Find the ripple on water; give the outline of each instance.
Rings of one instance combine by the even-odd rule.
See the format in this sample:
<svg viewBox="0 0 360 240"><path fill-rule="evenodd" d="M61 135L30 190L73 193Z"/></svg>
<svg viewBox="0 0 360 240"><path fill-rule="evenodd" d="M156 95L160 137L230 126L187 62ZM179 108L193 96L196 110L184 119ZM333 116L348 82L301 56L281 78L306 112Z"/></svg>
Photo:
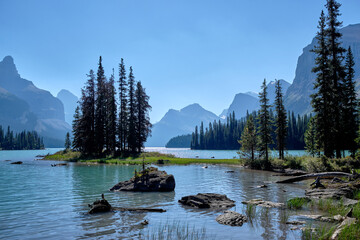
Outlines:
<svg viewBox="0 0 360 240"><path fill-rule="evenodd" d="M241 168L209 165L205 170L201 165L177 166L165 166L160 168L174 175L176 180L175 192L150 193L126 192L109 192L108 189L118 182L129 179L139 167L135 166L108 166L104 165L92 166L76 165L72 164L62 167L51 167L51 162L43 161L33 161L29 155L26 164L16 166L0 160L0 193L2 200L0 207L0 239L38 239L75 238L79 239L92 238L98 239L121 238L132 238L137 239L139 235L158 231L160 225L179 223L186 224L197 229L205 228L207 233L219 237L229 239L240 235L244 238L255 239L292 239L299 236L298 232L293 233L286 225L280 224L281 214L276 208L264 211L257 209L259 220L252 225L247 223L240 228L231 227L218 224L215 219L222 211L218 210L194 209L180 205L178 201L182 196L206 192L225 194L231 199L236 200L236 206L232 209L244 214L245 208L240 201L258 198L273 201L283 202L290 197L303 195L304 185L299 184L289 185L279 185L268 183L279 179L268 172L246 170ZM100 197L102 192L113 206L122 207L139 207L163 208L168 211L164 213L149 213L113 212L102 214L89 215L87 205ZM261 189L255 187L267 181L268 188ZM140 224L145 219L149 220L150 224L146 226ZM235 172L225 172L230 170Z"/></svg>

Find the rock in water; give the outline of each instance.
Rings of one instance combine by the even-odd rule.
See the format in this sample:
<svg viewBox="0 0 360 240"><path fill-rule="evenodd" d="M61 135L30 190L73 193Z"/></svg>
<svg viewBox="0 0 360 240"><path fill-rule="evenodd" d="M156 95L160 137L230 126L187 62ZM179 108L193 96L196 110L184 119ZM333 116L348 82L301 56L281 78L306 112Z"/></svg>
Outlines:
<svg viewBox="0 0 360 240"><path fill-rule="evenodd" d="M225 195L218 194L212 193L199 193L196 195L192 195L183 197L178 201L181 203L185 205L197 208L229 208L235 206L234 201L230 199Z"/></svg>
<svg viewBox="0 0 360 240"><path fill-rule="evenodd" d="M22 164L24 162L20 161L15 161L17 162L13 162L10 164Z"/></svg>
<svg viewBox="0 0 360 240"><path fill-rule="evenodd" d="M90 203L89 206L91 209L89 211L90 214L102 212L107 212L111 211L112 208L108 201L105 199L103 194L102 193L102 198L101 200L97 200L91 205Z"/></svg>
<svg viewBox="0 0 360 240"><path fill-rule="evenodd" d="M136 176L127 181L120 182L111 188L110 191L130 191L151 192L157 191L162 192L173 191L175 187L175 180L173 175L169 175L164 171L160 171L156 168L148 168L144 172L140 172L140 176Z"/></svg>
<svg viewBox="0 0 360 240"><path fill-rule="evenodd" d="M232 211L225 211L224 214L220 215L216 218L216 221L221 224L233 226L242 226L244 222L247 222L247 217L239 213Z"/></svg>

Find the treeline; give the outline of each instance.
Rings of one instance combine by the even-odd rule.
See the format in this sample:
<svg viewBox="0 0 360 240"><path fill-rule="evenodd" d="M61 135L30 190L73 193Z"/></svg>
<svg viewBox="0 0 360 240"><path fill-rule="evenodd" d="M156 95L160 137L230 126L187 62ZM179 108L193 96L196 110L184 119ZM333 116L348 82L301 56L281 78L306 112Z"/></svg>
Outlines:
<svg viewBox="0 0 360 240"><path fill-rule="evenodd" d="M44 147L43 140L38 134L36 131L23 131L19 133L14 133L10 128L10 126L8 126L6 133L0 124L0 149L3 150L28 150L43 149Z"/></svg>
<svg viewBox="0 0 360 240"><path fill-rule="evenodd" d="M188 135L182 135L171 138L166 144L165 147L168 148L190 148L190 147L192 136L191 134L186 134Z"/></svg>
<svg viewBox="0 0 360 240"><path fill-rule="evenodd" d="M323 151L325 156L340 158L345 149L349 150L353 156L358 146L355 140L357 136L358 122L357 123L358 107L358 102L356 96L354 76L354 60L351 48L345 49L341 46L341 39L342 35L339 30L342 24L337 18L341 15L339 9L341 5L334 0L327 0L326 6L327 12L327 16L322 10L318 24L317 43L315 47L312 51L316 54L315 66L312 70L317 75L314 86L315 92L312 96L312 106L315 114L315 118L312 122L312 132L308 134L307 142L310 144L306 147L312 154Z"/></svg>
<svg viewBox="0 0 360 240"><path fill-rule="evenodd" d="M151 131L151 125L149 117L149 112L151 108L149 104L149 97L146 93L140 81L135 81L135 79L132 67L131 66L127 77L125 66L123 59L119 65L119 72L117 84L119 93L116 93L114 71L108 80L105 76L104 69L102 63L102 59L100 56L96 77L93 70L90 70L87 81L82 90L82 95L75 112L73 124L73 138L72 145L74 149L79 151L86 156L123 155L137 154L141 151L147 138Z"/></svg>
<svg viewBox="0 0 360 240"><path fill-rule="evenodd" d="M235 119L235 114L233 113L227 118L227 122L223 123L219 121L215 121L203 130L200 128L204 128L203 124L195 127L195 131L190 135L179 136L171 139L165 147L177 147L177 144L181 144L181 146L186 146L192 149L211 150L238 150L241 146L239 140L250 115L252 115L253 119L258 119L258 112L254 112L238 120ZM295 112L288 112L287 126L288 132L286 139L286 149L291 150L305 150L305 133L311 116L307 115L302 116L293 114ZM273 143L268 146L272 149L276 149L276 135L272 134ZM270 117L273 122L275 122L275 117L274 111L270 108ZM259 122L255 120L255 127L259 128ZM273 133L275 133L275 125L272 126ZM200 137L201 133L203 133L204 137ZM189 139L188 143L185 141Z"/></svg>

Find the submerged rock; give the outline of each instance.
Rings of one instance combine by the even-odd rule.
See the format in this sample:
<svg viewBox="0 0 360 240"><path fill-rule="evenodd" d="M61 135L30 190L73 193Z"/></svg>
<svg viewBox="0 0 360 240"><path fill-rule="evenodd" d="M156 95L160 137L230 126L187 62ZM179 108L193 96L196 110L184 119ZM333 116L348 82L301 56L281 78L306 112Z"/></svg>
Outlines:
<svg viewBox="0 0 360 240"><path fill-rule="evenodd" d="M192 195L186 196L181 198L178 202L185 205L197 208L229 208L235 206L234 201L230 199L225 195L218 194L214 193L199 193L196 195Z"/></svg>
<svg viewBox="0 0 360 240"><path fill-rule="evenodd" d="M24 162L20 161L15 161L17 162L11 162L11 164L22 164Z"/></svg>
<svg viewBox="0 0 360 240"><path fill-rule="evenodd" d="M104 194L102 194L102 198L101 200L97 200L91 205L90 203L89 206L91 209L89 210L89 214L97 213L102 212L107 212L111 211L112 208L108 201L104 198Z"/></svg>
<svg viewBox="0 0 360 240"><path fill-rule="evenodd" d="M151 192L157 191L162 192L173 191L175 187L175 180L173 175L168 174L164 171L160 171L156 168L149 168L144 171L139 173L139 175L136 173L134 177L127 181L120 182L112 187L109 191L130 191Z"/></svg>
<svg viewBox="0 0 360 240"><path fill-rule="evenodd" d="M232 211L225 211L224 214L220 215L216 218L216 221L221 224L233 226L242 226L244 222L247 222L247 217L239 213Z"/></svg>
<svg viewBox="0 0 360 240"><path fill-rule="evenodd" d="M281 208L285 207L285 204L283 203L278 203L269 201L265 201L261 199L253 199L248 201L244 201L241 203L245 204L256 205L261 207L274 208Z"/></svg>

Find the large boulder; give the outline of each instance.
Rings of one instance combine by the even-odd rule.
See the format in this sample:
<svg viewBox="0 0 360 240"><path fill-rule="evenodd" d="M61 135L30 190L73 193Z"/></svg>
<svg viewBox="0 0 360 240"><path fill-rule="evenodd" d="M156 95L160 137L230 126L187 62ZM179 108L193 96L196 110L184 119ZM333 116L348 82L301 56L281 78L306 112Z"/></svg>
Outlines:
<svg viewBox="0 0 360 240"><path fill-rule="evenodd" d="M225 195L218 194L212 193L199 193L196 195L191 195L183 197L179 200L179 202L185 205L197 208L229 208L235 206L234 201L230 199Z"/></svg>
<svg viewBox="0 0 360 240"><path fill-rule="evenodd" d="M105 199L103 193L102 195L102 199L100 200L96 200L93 204L89 204L89 206L91 209L89 211L90 214L102 212L107 212L111 211L112 207L109 202Z"/></svg>
<svg viewBox="0 0 360 240"><path fill-rule="evenodd" d="M173 191L175 187L175 180L173 175L168 174L164 171L160 171L156 168L150 168L143 171L138 174L136 173L134 177L127 181L120 182L111 188L110 191L130 191L151 192L164 192Z"/></svg>
<svg viewBox="0 0 360 240"><path fill-rule="evenodd" d="M216 218L216 221L221 224L233 226L242 226L244 222L247 222L247 217L239 213L232 211L225 211L224 214L220 215Z"/></svg>

